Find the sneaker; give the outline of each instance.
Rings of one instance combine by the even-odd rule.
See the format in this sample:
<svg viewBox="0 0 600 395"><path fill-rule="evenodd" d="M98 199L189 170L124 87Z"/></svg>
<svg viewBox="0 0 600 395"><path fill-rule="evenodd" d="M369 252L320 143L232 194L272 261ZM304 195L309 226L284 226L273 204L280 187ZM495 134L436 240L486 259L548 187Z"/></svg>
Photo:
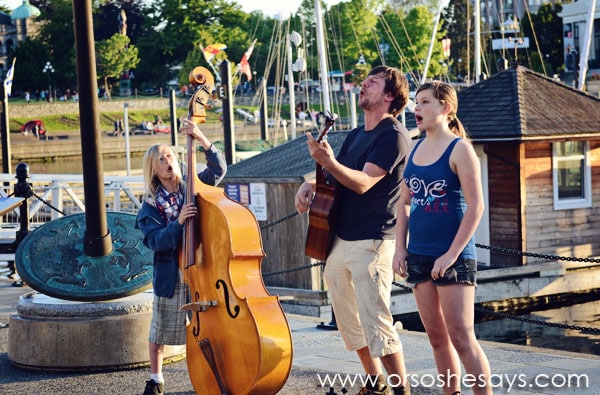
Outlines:
<svg viewBox="0 0 600 395"><path fill-rule="evenodd" d="M149 380L146 382L146 386L143 395L163 395L164 393L164 383L157 383L157 382L153 380Z"/></svg>
<svg viewBox="0 0 600 395"><path fill-rule="evenodd" d="M381 390L370 389L366 387L361 388L357 395L392 395L392 391L388 386L384 386Z"/></svg>

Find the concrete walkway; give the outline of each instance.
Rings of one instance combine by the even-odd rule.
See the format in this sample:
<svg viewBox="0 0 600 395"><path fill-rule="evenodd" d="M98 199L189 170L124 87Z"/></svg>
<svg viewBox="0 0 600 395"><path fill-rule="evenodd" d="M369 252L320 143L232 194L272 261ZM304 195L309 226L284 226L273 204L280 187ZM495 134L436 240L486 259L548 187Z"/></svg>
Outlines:
<svg viewBox="0 0 600 395"><path fill-rule="evenodd" d="M481 342L491 363L494 376L495 394L597 394L600 387L600 357L591 355L570 353L529 347L487 342ZM362 386L350 384L362 370L355 353L346 350L337 331L317 328L323 320L311 317L287 314L292 333L294 352L293 366L290 376L280 394L355 394ZM12 365L8 359L7 350L10 327L1 327L0 335L0 394L108 394L119 393L124 395L141 393L150 371L146 368L106 372L80 373L55 373L23 370ZM401 330L401 335L404 345L410 382L413 386L412 394L442 394L435 381L435 366L426 334ZM0 327L8 322L8 317L16 312L19 296L33 291L27 287L14 287L12 279L0 278ZM193 388L189 380L186 361L165 365L166 394L194 394ZM463 394L471 394L468 381L464 379ZM336 380L333 384L325 380ZM343 384L340 379L346 380Z"/></svg>

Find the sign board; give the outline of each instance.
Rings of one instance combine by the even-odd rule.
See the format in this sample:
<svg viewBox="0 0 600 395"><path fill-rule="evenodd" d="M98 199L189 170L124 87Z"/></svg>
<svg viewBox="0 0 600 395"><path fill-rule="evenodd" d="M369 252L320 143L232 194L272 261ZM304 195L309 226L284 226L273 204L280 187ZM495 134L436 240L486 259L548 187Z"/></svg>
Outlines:
<svg viewBox="0 0 600 395"><path fill-rule="evenodd" d="M266 183L242 183L240 184L227 184L225 187L225 192L228 197L242 204L250 209L253 213L258 221L267 221Z"/></svg>
<svg viewBox="0 0 600 395"><path fill-rule="evenodd" d="M522 37L509 37L502 39L492 39L492 50L523 48L529 48L529 37L520 38Z"/></svg>

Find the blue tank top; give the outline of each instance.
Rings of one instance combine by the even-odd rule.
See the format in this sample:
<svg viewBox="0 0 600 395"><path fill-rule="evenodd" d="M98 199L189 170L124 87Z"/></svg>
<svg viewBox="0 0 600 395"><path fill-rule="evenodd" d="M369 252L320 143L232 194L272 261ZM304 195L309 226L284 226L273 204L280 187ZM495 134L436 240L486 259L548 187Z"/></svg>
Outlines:
<svg viewBox="0 0 600 395"><path fill-rule="evenodd" d="M431 165L423 166L416 165L413 161L413 157L423 140L419 140L409 157L404 173L404 181L410 194L409 238L408 253L438 257L446 253L456 234L465 212L466 205L458 177L450 168L450 156L454 147L461 138L456 138L450 144L438 160ZM476 259L475 240L472 238L459 256L464 259Z"/></svg>

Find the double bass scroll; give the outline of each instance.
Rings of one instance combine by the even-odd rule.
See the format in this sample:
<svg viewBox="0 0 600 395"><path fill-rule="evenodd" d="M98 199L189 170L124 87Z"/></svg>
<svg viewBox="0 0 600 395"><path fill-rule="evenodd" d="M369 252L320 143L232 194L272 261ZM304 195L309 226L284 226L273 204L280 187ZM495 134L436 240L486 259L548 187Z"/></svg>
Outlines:
<svg viewBox="0 0 600 395"><path fill-rule="evenodd" d="M235 395L258 394L275 394L283 387L290 373L292 361L292 343L290 329L277 297L268 294L262 280L261 263L264 256L259 226L252 212L246 207L227 197L222 188L205 184L197 177L194 141L193 136L187 136L186 202L193 202L198 209L197 217L190 219L186 222L180 257L180 267L184 281L188 285L192 301L183 307L193 315L187 327L186 354L189 377L197 394L226 394ZM205 107L211 96L214 80L209 71L201 67L195 67L190 74L190 81L195 87L189 106L189 118L196 123L206 120Z"/></svg>

